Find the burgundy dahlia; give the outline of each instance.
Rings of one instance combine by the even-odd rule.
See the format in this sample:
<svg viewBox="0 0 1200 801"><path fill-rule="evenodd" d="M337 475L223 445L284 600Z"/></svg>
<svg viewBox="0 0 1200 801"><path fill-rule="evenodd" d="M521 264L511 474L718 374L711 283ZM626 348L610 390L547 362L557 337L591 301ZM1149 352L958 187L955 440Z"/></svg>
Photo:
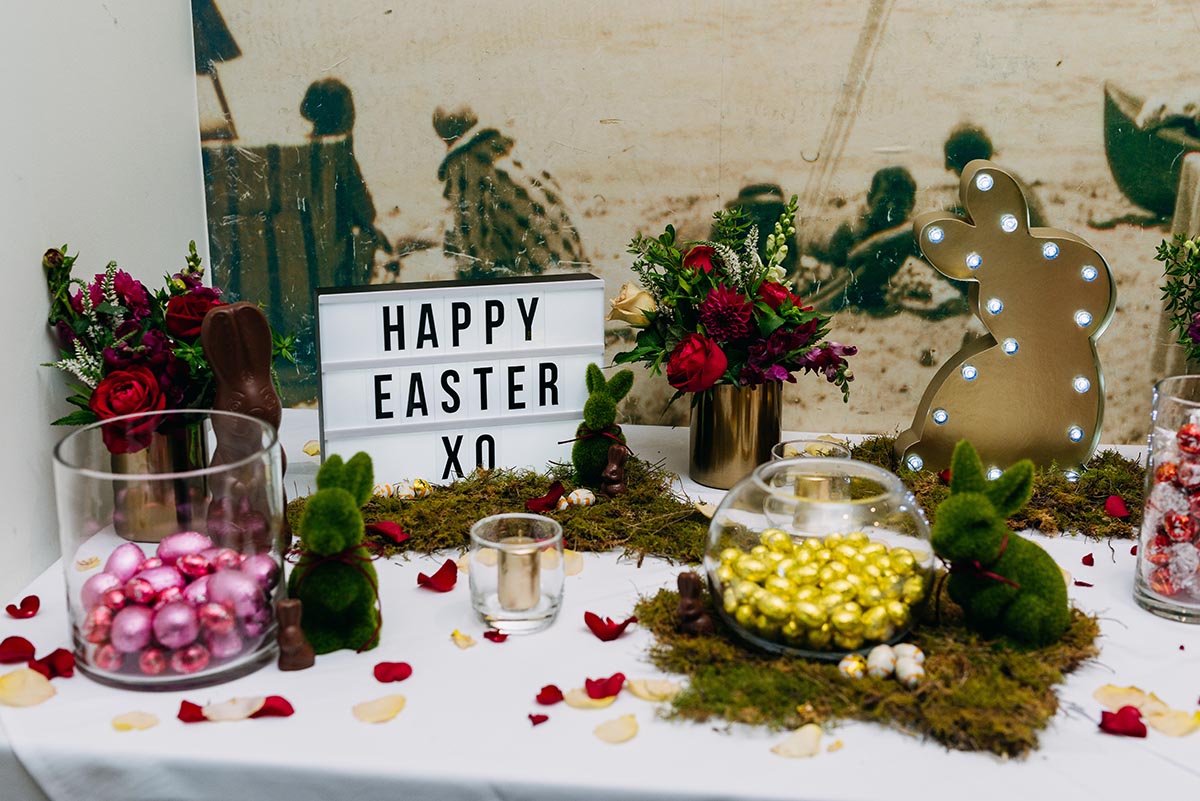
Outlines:
<svg viewBox="0 0 1200 801"><path fill-rule="evenodd" d="M719 285L708 296L698 307L699 317L709 336L717 341L731 341L744 338L750 334L753 308L749 301L740 293Z"/></svg>

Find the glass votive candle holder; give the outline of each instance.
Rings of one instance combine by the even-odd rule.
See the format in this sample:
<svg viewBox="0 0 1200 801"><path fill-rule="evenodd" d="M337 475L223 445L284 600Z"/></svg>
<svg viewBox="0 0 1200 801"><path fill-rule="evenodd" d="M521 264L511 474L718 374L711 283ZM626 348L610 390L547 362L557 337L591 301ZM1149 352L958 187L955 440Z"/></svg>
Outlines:
<svg viewBox="0 0 1200 801"><path fill-rule="evenodd" d="M851 458L850 448L844 443L832 440L815 438L816 439L798 439L781 441L773 446L771 452L772 460L796 458Z"/></svg>
<svg viewBox="0 0 1200 801"><path fill-rule="evenodd" d="M53 454L59 532L74 653L79 670L99 682L128 689L175 690L214 684L251 672L270 661L277 652L274 601L283 575L281 534L284 514L281 451L273 426L243 414L203 410L177 410L144 413L110 419L75 430L59 443Z"/></svg>
<svg viewBox="0 0 1200 801"><path fill-rule="evenodd" d="M556 617L561 605L565 574L561 525L553 519L535 514L511 513L487 517L475 523L470 532L471 546L468 570L472 604L480 619L492 628L507 634L532 633L548 627Z"/></svg>

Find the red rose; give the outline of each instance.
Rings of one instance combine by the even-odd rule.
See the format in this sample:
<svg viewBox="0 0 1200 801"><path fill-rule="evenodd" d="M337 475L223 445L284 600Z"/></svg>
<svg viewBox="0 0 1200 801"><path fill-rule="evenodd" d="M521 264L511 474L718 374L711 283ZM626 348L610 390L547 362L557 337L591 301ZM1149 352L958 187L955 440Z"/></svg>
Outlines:
<svg viewBox="0 0 1200 801"><path fill-rule="evenodd" d="M689 334L682 339L669 357L667 367L667 377L670 385L685 392L700 392L708 389L724 374L728 366L727 357L715 342L699 334Z"/></svg>
<svg viewBox="0 0 1200 801"><path fill-rule="evenodd" d="M692 247L684 257L683 264L684 269L699 270L707 274L712 272L714 268L713 259L715 255L714 247L702 245Z"/></svg>
<svg viewBox="0 0 1200 801"><path fill-rule="evenodd" d="M222 305L214 291L206 288L201 288L186 294L172 296L168 301L165 313L165 324L168 332L173 336L183 339L194 339L200 335L202 322L208 311L215 306Z"/></svg>
<svg viewBox="0 0 1200 801"><path fill-rule="evenodd" d="M136 365L124 370L114 371L104 378L94 390L89 403L91 410L102 420L142 412L160 411L166 407L166 398L161 391L158 380L147 367ZM110 452L116 454L132 453L143 449L149 445L152 435L162 418L157 415L148 415L136 420L104 425L102 432L103 439Z"/></svg>

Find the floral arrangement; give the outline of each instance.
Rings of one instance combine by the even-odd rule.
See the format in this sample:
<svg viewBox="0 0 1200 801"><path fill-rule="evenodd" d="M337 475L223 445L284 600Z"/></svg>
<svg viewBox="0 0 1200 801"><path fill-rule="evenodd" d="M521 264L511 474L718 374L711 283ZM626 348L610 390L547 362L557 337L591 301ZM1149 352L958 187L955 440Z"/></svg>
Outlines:
<svg viewBox="0 0 1200 801"><path fill-rule="evenodd" d="M634 349L616 355L615 363L647 362L655 375L663 369L676 394L705 392L716 384L751 386L772 382L795 382L795 372L820 373L840 388L846 401L853 375L845 358L858 352L855 347L823 340L831 319L809 307L784 284L788 237L793 235L797 201L794 195L765 241L765 254L759 255L759 232L740 208L714 213L712 240L677 244L673 225L655 239L638 234L631 242L628 251L638 257L632 267L641 283L627 282L613 302L609 320L622 320L639 329Z"/></svg>
<svg viewBox="0 0 1200 801"><path fill-rule="evenodd" d="M137 412L211 407L215 390L213 374L199 341L203 319L210 309L221 304L221 290L203 285L204 271L193 240L184 269L166 278L165 287L153 293L111 261L90 283L70 276L77 257L66 255L67 247L45 251L43 265L50 295L49 325L56 330L62 357L50 365L70 374L68 402L79 409L53 422L57 425L81 425ZM105 428L104 439L112 453L131 453L145 448L155 425L151 420L143 430ZM274 355L291 360L292 336L273 336Z"/></svg>
<svg viewBox="0 0 1200 801"><path fill-rule="evenodd" d="M1155 258L1164 264L1164 274L1165 284L1161 287L1165 311L1170 317L1170 326L1177 336L1177 343L1184 348L1188 361L1200 361L1200 236L1190 239L1178 233L1172 240L1164 240L1158 247Z"/></svg>

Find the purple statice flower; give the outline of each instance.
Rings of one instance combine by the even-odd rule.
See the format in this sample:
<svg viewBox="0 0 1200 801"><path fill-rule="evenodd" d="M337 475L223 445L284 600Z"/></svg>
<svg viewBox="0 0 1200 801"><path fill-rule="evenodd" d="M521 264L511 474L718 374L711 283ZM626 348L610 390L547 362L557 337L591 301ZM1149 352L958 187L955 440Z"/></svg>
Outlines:
<svg viewBox="0 0 1200 801"><path fill-rule="evenodd" d="M1187 330L1188 336L1194 345L1200 345L1200 312L1193 315Z"/></svg>

